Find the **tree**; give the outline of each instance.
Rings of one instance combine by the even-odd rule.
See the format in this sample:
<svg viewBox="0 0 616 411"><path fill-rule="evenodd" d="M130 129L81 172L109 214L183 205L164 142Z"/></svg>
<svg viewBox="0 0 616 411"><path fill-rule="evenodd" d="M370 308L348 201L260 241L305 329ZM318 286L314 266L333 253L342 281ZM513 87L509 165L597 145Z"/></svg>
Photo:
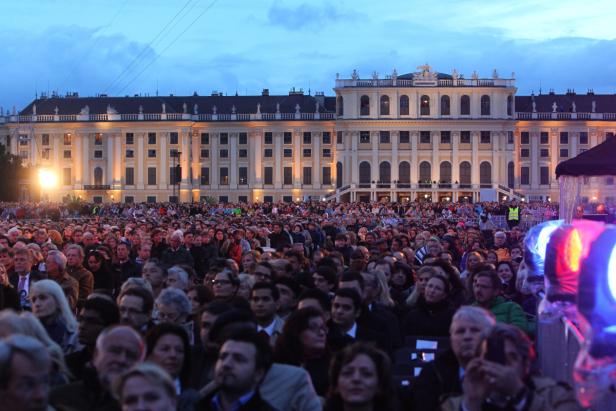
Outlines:
<svg viewBox="0 0 616 411"><path fill-rule="evenodd" d="M0 145L0 177L0 201L18 201L19 197L19 181L23 179L29 179L28 170L22 166L22 159L18 156L10 153L5 145Z"/></svg>

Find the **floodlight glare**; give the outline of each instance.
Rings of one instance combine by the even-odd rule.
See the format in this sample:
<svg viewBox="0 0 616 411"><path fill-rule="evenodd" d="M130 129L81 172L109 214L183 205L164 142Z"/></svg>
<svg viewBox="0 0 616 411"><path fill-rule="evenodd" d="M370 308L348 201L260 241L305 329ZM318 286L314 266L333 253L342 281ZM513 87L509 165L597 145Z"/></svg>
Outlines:
<svg viewBox="0 0 616 411"><path fill-rule="evenodd" d="M38 177L40 186L44 189L49 190L47 189L52 189L56 187L58 182L57 179L57 175L53 172L47 169L40 169L38 172Z"/></svg>
<svg viewBox="0 0 616 411"><path fill-rule="evenodd" d="M608 266L607 278L609 291L612 299L616 302L616 246L612 250L609 261Z"/></svg>

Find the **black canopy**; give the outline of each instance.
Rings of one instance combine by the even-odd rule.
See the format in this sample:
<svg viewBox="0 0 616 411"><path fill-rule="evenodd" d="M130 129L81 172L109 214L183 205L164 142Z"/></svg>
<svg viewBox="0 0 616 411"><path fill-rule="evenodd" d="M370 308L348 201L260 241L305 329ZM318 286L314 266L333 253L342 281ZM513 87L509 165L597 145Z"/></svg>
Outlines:
<svg viewBox="0 0 616 411"><path fill-rule="evenodd" d="M616 138L610 138L604 142L580 154L573 158L558 164L556 168L556 174L557 178L563 175L572 176L598 176L611 175L616 176Z"/></svg>

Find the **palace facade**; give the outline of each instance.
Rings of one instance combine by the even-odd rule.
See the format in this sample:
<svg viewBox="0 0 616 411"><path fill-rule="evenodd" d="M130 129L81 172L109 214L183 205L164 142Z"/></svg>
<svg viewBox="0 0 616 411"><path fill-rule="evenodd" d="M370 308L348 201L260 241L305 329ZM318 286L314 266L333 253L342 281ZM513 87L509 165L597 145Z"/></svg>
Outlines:
<svg viewBox="0 0 616 411"><path fill-rule="evenodd" d="M616 96L574 93L516 96L515 78L502 78L495 72L488 78L434 72L427 64L414 73L362 78L354 71L349 79L335 79L335 96L309 95L293 90L287 95L270 95L266 89L258 96L198 96L114 97L42 96L21 111L0 115L0 133L11 152L22 157L24 164L48 170L58 176L58 187L44 191L34 182L23 186L22 199L43 197L58 201L70 194L95 202L123 201L128 202L203 201L211 197L219 201L295 201L309 199L337 198L342 201L385 200L470 201L517 198L528 200L558 200L558 185L554 174L556 164L613 137L616 130ZM613 179L606 177L604 184L587 185L583 194L590 201L613 201L616 197Z"/></svg>

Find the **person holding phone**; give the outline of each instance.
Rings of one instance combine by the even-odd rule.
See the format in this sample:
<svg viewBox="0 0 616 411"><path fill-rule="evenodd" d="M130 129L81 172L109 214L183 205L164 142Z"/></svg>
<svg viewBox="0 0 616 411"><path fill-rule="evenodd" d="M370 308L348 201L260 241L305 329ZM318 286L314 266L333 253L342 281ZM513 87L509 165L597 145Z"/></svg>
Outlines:
<svg viewBox="0 0 616 411"><path fill-rule="evenodd" d="M537 411L543 410L558 411L581 411L582 407L577 403L573 390L564 383L557 382L549 378L533 375L531 367L535 354L531 341L519 328L505 324L496 324L479 348L479 356L471 360L465 369L462 387L462 395L451 397L441 404L441 411L457 411L514 410Z"/></svg>

